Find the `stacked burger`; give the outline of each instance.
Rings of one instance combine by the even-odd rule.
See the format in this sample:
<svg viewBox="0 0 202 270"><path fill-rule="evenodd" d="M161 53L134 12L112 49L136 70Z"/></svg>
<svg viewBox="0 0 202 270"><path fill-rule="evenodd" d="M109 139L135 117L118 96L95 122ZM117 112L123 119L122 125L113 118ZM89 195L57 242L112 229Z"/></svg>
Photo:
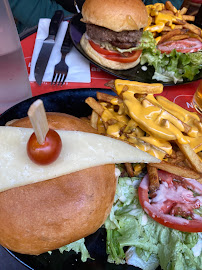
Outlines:
<svg viewBox="0 0 202 270"><path fill-rule="evenodd" d="M86 0L82 9L82 21L86 23L86 31L83 36L80 43L87 55L100 64L106 67L119 70L128 69L134 67L140 62L141 50L136 50L143 32L143 28L148 24L148 14L145 6L141 0L130 0L126 1L110 0L106 1L98 0Z"/></svg>

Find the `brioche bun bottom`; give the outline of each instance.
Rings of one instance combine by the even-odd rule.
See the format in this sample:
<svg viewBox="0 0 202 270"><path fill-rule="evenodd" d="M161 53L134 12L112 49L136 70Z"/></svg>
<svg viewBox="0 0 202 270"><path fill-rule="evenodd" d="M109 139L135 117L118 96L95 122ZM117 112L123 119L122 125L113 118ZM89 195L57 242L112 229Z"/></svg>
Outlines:
<svg viewBox="0 0 202 270"><path fill-rule="evenodd" d="M129 63L123 63L114 61L107 59L93 49L88 40L86 37L86 34L84 33L80 41L81 46L87 55L101 65L111 69L118 70L126 70L134 67L138 65L140 61L140 56L136 61Z"/></svg>
<svg viewBox="0 0 202 270"><path fill-rule="evenodd" d="M26 254L37 255L48 251L53 250L94 233L105 221L110 212L113 202L116 188L115 169L115 164L94 167L45 181L16 188L11 189L0 193L0 229L1 233L0 238L0 244L9 249L16 252ZM77 118L65 114L53 113L49 113L47 116L50 128L56 129L73 130L77 130L95 133L96 131L87 123ZM28 117L12 122L11 126L31 127Z"/></svg>

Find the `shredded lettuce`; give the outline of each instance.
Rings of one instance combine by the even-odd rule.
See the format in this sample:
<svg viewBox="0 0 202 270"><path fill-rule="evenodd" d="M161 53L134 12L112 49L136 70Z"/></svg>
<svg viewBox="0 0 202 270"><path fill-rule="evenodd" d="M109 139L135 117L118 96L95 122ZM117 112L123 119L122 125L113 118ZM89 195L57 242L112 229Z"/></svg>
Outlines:
<svg viewBox="0 0 202 270"><path fill-rule="evenodd" d="M126 262L142 269L147 270L155 270L160 263L161 268L167 270L197 270L201 269L202 261L202 253L201 249L202 233L186 233L171 229L158 223L145 214L138 201L137 187L139 186L140 179L136 178L120 177L118 183L114 204L112 211L105 224L107 232L107 244L108 262L119 264ZM126 247L129 247L128 251L124 252Z"/></svg>
<svg viewBox="0 0 202 270"><path fill-rule="evenodd" d="M64 246L58 249L62 254L65 251L69 252L71 250L75 251L78 255L79 251L81 254L81 258L82 262L86 262L88 258L91 258L89 253L85 245L85 239L83 238L79 240Z"/></svg>
<svg viewBox="0 0 202 270"><path fill-rule="evenodd" d="M140 268L144 270L154 270L160 265L163 270L200 270L202 263L202 233L187 233L165 227L149 217L140 206L138 196L138 187L144 174L143 172L139 177L119 177L113 206L109 215L104 225L107 232L106 243L106 251L108 255L108 262L117 264L117 265L126 263ZM77 253L81 252L81 259L84 263L88 258L92 259L85 245L85 240L84 238L58 249L62 252L72 250ZM202 207L195 210L199 215L202 215Z"/></svg>
<svg viewBox="0 0 202 270"><path fill-rule="evenodd" d="M152 79L154 79L166 82L173 81L176 83L182 81L184 79L193 80L195 75L199 73L202 66L202 53L201 51L193 53L181 53L174 50L169 54L164 53L162 54L156 47L156 42L151 32L147 31L144 31L142 37L141 42L138 48L143 50L140 63L142 65L147 64L154 67L155 71Z"/></svg>

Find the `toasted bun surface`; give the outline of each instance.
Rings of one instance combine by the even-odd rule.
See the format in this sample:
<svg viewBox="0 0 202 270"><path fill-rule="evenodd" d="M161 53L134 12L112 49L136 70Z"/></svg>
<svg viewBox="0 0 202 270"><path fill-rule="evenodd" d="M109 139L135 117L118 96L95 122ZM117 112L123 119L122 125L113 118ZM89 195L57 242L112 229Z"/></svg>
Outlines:
<svg viewBox="0 0 202 270"><path fill-rule="evenodd" d="M117 32L120 32L124 30L138 30L145 27L148 22L148 14L145 6L141 0L86 0L83 5L82 10L83 21L86 23L90 23L105 27Z"/></svg>
<svg viewBox="0 0 202 270"><path fill-rule="evenodd" d="M86 53L88 55L94 60L100 64L106 67L116 70L124 70L132 68L139 64L140 60L140 56L136 61L128 63L123 63L114 61L107 59L93 49L85 35L84 33L80 41L80 43L83 49Z"/></svg>
<svg viewBox="0 0 202 270"><path fill-rule="evenodd" d="M0 193L0 229L1 233L0 238L0 244L9 249L20 253L29 254L39 254L56 249L93 233L103 224L110 212L113 202L116 188L115 169L115 165L105 165L87 169L42 182L11 189ZM54 129L77 130L87 132L96 132L92 127L80 119L65 114L51 113L48 116L49 127ZM11 126L32 127L27 117L13 122Z"/></svg>

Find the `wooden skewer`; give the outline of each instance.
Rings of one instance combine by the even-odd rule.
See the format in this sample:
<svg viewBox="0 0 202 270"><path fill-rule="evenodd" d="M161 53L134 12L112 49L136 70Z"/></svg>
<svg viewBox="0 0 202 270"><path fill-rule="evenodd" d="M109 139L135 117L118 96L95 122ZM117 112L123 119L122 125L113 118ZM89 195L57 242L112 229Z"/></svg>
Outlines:
<svg viewBox="0 0 202 270"><path fill-rule="evenodd" d="M38 99L31 105L28 111L28 115L35 133L37 140L39 144L43 144L48 131L49 130L48 123L44 106L42 100Z"/></svg>

